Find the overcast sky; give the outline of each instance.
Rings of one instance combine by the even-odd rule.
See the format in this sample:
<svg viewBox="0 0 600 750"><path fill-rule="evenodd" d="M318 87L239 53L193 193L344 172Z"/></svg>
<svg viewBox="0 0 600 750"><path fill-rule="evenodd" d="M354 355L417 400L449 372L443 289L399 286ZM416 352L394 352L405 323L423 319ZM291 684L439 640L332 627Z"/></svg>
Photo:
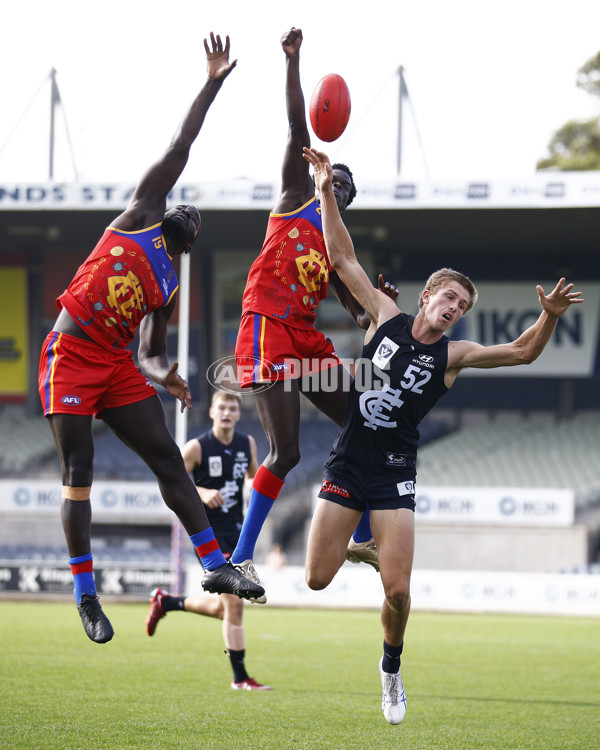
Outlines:
<svg viewBox="0 0 600 750"><path fill-rule="evenodd" d="M502 0L411 0L373 0L367 4L320 2L193 0L108 0L95 4L69 0L36 0L3 7L3 40L0 49L0 183L42 181L48 176L50 90L48 74L54 67L64 107L56 123L55 180L74 180L75 167L81 181L136 182L143 171L166 147L183 114L205 80L205 56L202 40L212 31L231 37L231 56L239 61L209 112L183 177L184 181L214 181L241 177L278 182L286 132L284 93L284 56L278 40L291 25L302 29L301 76L307 103L318 80L328 72L340 73L349 84L353 108L346 134L333 145L314 140L336 160L347 162L359 182L397 176L398 68L403 66L410 97L404 107L403 178L462 179L527 178L534 174L536 160L544 155L552 133L569 119L585 119L600 113L600 102L575 87L577 69L600 50L600 2L596 0Z"/></svg>

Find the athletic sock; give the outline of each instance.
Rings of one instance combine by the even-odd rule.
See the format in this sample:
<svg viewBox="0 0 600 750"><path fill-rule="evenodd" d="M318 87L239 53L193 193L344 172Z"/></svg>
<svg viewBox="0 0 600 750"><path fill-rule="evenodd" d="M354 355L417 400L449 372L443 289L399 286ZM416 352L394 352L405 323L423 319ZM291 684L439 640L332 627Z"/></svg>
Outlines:
<svg viewBox="0 0 600 750"><path fill-rule="evenodd" d="M184 602L185 597L181 596L175 596L167 595L162 598L162 607L165 612L170 611L185 611Z"/></svg>
<svg viewBox="0 0 600 750"><path fill-rule="evenodd" d="M396 674L400 670L401 658L400 660L403 648L403 643L399 646L390 646L384 639L383 646L383 651L382 668L384 672L391 674Z"/></svg>
<svg viewBox="0 0 600 750"><path fill-rule="evenodd" d="M78 557L69 558L69 562L73 576L74 584L74 597L77 604L81 602L83 593L92 596L96 596L96 590L93 572L93 558L91 553L89 553Z"/></svg>
<svg viewBox="0 0 600 750"><path fill-rule="evenodd" d="M254 551L257 540L266 519L283 486L284 482L269 471L265 466L261 464L254 478L247 512L242 527L237 545L231 557L232 563L238 564L248 559L253 559Z"/></svg>
<svg viewBox="0 0 600 750"><path fill-rule="evenodd" d="M371 540L373 536L370 524L370 518L369 509L363 512L363 513L353 534L353 538L356 543L362 543Z"/></svg>
<svg viewBox="0 0 600 750"><path fill-rule="evenodd" d="M234 675L234 682L238 683L248 679L249 677L244 664L245 654L245 649L237 651L229 649L227 652L229 656Z"/></svg>
<svg viewBox="0 0 600 750"><path fill-rule="evenodd" d="M190 539L195 548L203 568L207 571L212 571L221 566L227 562L221 551L211 526L203 531L197 533L190 536Z"/></svg>

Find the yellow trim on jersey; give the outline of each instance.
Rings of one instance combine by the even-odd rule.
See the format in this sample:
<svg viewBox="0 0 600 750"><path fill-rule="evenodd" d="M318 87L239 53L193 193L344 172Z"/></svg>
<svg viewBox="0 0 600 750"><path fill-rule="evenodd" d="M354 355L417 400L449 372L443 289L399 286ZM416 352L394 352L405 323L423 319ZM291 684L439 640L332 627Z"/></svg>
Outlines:
<svg viewBox="0 0 600 750"><path fill-rule="evenodd" d="M117 232L124 234L131 234L131 235L140 233L148 231L162 225L162 222L158 222L158 223L142 229L138 230L130 230L132 231L120 229L112 226L107 226L106 230Z"/></svg>
<svg viewBox="0 0 600 750"><path fill-rule="evenodd" d="M270 215L272 217L284 217L291 216L301 211L313 202L316 201L316 196L314 196L304 204L297 209L291 212L287 213L277 213L271 212Z"/></svg>

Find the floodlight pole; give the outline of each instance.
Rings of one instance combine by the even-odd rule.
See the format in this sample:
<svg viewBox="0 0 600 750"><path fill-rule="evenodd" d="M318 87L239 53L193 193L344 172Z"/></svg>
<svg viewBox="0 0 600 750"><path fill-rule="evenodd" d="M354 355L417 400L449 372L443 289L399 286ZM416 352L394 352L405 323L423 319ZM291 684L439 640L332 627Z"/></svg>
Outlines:
<svg viewBox="0 0 600 750"><path fill-rule="evenodd" d="M49 74L51 85L50 119L49 166L48 176L51 181L54 176L54 159L55 137L55 111L60 101L60 97L56 80L56 69L52 68Z"/></svg>
<svg viewBox="0 0 600 750"><path fill-rule="evenodd" d="M397 140L397 174L401 175L402 159L402 137L403 115L403 100L407 93L404 77L404 70L403 66L399 66L397 73L399 78L398 109Z"/></svg>

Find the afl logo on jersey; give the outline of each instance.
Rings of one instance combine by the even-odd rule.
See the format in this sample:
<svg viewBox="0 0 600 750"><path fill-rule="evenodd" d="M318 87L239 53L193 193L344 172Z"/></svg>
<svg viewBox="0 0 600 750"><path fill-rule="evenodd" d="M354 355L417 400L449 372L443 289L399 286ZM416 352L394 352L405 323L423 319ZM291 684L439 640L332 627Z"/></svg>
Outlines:
<svg viewBox="0 0 600 750"><path fill-rule="evenodd" d="M72 395L66 395L61 398L62 403L66 405L78 405L81 403L81 399L79 397Z"/></svg>

